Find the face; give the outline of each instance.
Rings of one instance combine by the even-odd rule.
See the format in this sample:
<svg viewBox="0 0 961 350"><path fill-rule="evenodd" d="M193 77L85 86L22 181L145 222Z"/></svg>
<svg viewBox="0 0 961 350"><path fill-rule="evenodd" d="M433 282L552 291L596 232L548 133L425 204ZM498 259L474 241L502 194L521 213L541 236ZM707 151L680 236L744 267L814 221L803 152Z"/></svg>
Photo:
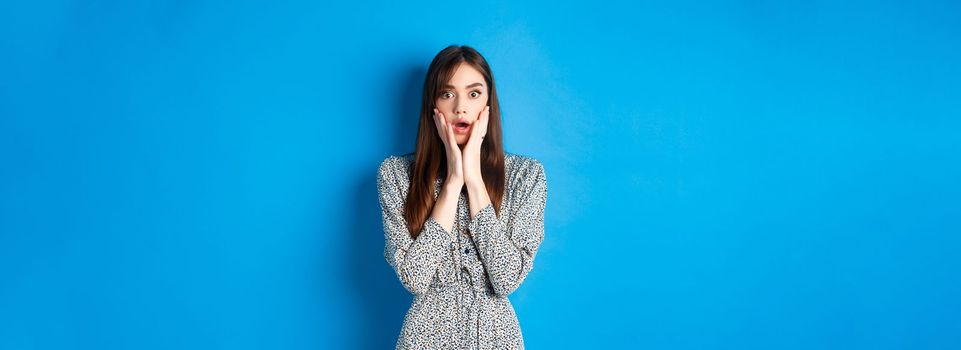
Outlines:
<svg viewBox="0 0 961 350"><path fill-rule="evenodd" d="M468 64L462 63L455 70L455 72L448 83L440 89L439 95L435 100L436 106L445 117L448 123L452 123L457 144L462 145L467 143L473 125L479 117L482 110L487 106L488 98L488 88L482 74Z"/></svg>

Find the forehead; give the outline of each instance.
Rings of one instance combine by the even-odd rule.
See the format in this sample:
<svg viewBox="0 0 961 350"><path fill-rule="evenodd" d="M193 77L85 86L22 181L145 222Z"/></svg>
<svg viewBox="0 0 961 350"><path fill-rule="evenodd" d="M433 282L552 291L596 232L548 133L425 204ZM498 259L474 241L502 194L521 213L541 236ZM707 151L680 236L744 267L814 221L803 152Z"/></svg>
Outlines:
<svg viewBox="0 0 961 350"><path fill-rule="evenodd" d="M453 85L456 87L463 87L469 84L477 82L484 83L484 77L479 71L469 64L461 63L456 69L449 82L449 84Z"/></svg>

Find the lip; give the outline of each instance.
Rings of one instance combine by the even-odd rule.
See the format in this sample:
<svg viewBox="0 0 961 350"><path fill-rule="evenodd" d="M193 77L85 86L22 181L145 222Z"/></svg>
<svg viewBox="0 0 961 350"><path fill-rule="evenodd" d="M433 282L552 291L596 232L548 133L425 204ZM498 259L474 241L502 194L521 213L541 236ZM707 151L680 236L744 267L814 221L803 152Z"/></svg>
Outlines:
<svg viewBox="0 0 961 350"><path fill-rule="evenodd" d="M469 132L472 125L468 123L461 121L455 121L455 122L451 124L456 135L457 134L466 134ZM465 123L468 125L465 127L460 127L457 125L461 123Z"/></svg>

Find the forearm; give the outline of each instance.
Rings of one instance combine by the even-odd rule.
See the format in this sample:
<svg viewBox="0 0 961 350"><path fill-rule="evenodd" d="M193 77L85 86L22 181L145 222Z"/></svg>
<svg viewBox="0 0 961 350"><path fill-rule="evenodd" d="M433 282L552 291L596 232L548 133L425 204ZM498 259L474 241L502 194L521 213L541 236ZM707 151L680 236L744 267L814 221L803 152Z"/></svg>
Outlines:
<svg viewBox="0 0 961 350"><path fill-rule="evenodd" d="M452 232L454 222L456 214L457 202L461 191L462 185L445 181L437 200L434 205L431 216L448 232Z"/></svg>
<svg viewBox="0 0 961 350"><path fill-rule="evenodd" d="M468 192L468 199L470 210L470 217L475 218L481 209L482 209L492 202L491 201L485 185L481 180L474 182L470 182L467 184Z"/></svg>

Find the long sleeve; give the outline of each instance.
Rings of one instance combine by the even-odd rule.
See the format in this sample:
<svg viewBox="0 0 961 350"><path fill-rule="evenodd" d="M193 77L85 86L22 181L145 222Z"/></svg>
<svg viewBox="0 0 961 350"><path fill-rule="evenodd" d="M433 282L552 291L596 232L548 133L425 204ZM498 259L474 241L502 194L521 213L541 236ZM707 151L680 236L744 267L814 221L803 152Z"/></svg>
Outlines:
<svg viewBox="0 0 961 350"><path fill-rule="evenodd" d="M521 178L521 186L517 195L516 208L511 214L510 224L506 227L497 218L492 203L482 208L468 226L480 253L480 257L486 269L495 294L504 297L512 293L521 283L532 269L535 255L544 237L544 214L547 186L543 165L533 160Z"/></svg>
<svg viewBox="0 0 961 350"><path fill-rule="evenodd" d="M416 295L426 293L435 275L442 257L456 238L453 234L448 232L429 215L416 239L411 238L406 220L403 216L405 197L401 191L401 180L407 178L406 169L402 159L390 157L383 161L378 170L377 181L385 238L385 258L407 290Z"/></svg>

